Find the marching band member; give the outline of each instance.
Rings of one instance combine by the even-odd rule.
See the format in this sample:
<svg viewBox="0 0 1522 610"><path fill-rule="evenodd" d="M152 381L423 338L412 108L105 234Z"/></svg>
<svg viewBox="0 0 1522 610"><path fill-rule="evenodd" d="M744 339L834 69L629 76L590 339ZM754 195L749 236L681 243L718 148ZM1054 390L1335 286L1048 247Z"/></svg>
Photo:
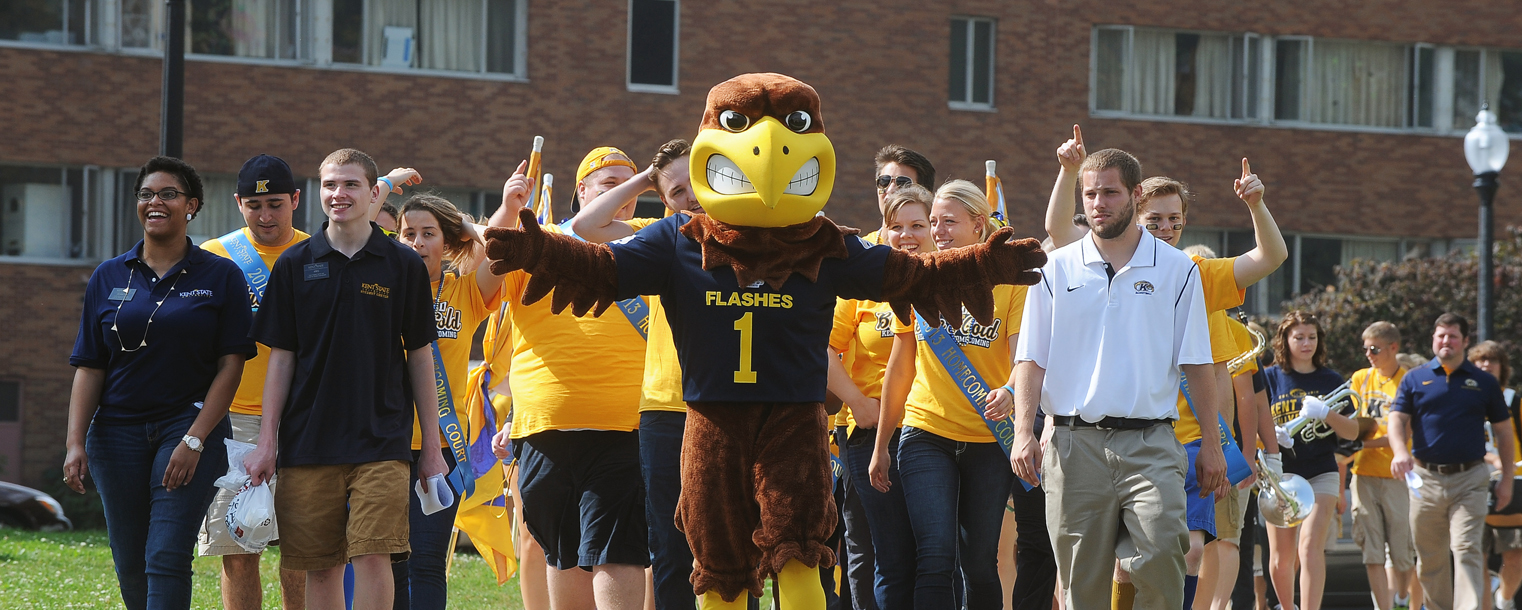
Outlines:
<svg viewBox="0 0 1522 610"><path fill-rule="evenodd" d="M1028 483L1046 485L1048 525L1069 607L1100 608L1111 588L1104 575L1119 553L1121 566L1137 580L1137 599L1147 608L1184 607L1184 553L1189 537L1183 521L1173 515L1185 514L1185 452L1170 432L1159 425L1173 419L1181 369L1195 393L1193 401L1202 440L1196 474L1201 495L1225 491L1225 468L1215 410L1218 400L1204 296L1195 262L1134 225L1137 199L1142 193L1140 164L1130 154L1111 148L1084 159L1076 172L1083 177L1085 210L1092 228L1089 238L1058 249L1043 270L1044 279L1027 302L1014 382L1019 410L1012 463L1017 475ZM1038 404L1054 415L1055 435L1043 461L1033 430ZM1129 543L1117 553L1118 525L1124 516ZM1101 459L1113 453L1119 460Z"/></svg>
<svg viewBox="0 0 1522 610"><path fill-rule="evenodd" d="M1000 526L1013 478L1000 446L978 413L985 409L994 420L1006 418L1013 407L1004 388L1002 398L972 396L965 393L953 366L915 334L931 330L922 320L910 326L895 321L895 337L883 382L881 412L869 473L873 486L885 493L892 489L889 467L896 458L918 553L913 602L915 608L955 608L954 571L960 562L966 593L967 608L1003 608L1003 592L996 565ZM965 317L961 328L938 331L951 334L963 358L986 383L1007 380L1026 292L1026 287L999 285L993 291L995 318L987 327ZM981 190L966 180L952 180L936 191L930 221L937 250L960 248L983 242L995 230L989 205ZM894 434L901 436L896 457L889 449Z"/></svg>
<svg viewBox="0 0 1522 610"><path fill-rule="evenodd" d="M1275 364L1264 371L1275 422L1282 426L1303 415L1317 422L1300 429L1283 462L1284 471L1305 477L1315 492L1315 509L1301 525L1291 528L1269 527L1271 581L1282 604L1289 605L1295 598L1295 569L1298 557L1300 602L1304 610L1319 610L1325 582L1327 531L1342 493L1335 457L1337 442L1332 433L1345 440L1358 437L1358 424L1349 417L1328 409L1325 403L1314 398L1330 394L1344 382L1343 376L1325 366L1324 332L1316 316L1298 310L1286 313L1273 338Z"/></svg>
<svg viewBox="0 0 1522 610"><path fill-rule="evenodd" d="M869 468L878 427L883 379L895 337L891 308L885 303L841 298L837 305L830 341L829 390L843 401L850 422L841 422L849 431L840 446L852 481L867 527L872 560L870 588L879 610L893 610L913 607L916 566L916 546L901 485L891 486L885 493L870 485ZM917 184L899 189L885 200L882 227L877 236L888 245L907 252L934 251L930 222L932 194ZM902 482L897 465L890 463L887 476L890 482ZM887 450L890 456L898 452L899 438L892 434ZM848 514L847 528L856 521Z"/></svg>

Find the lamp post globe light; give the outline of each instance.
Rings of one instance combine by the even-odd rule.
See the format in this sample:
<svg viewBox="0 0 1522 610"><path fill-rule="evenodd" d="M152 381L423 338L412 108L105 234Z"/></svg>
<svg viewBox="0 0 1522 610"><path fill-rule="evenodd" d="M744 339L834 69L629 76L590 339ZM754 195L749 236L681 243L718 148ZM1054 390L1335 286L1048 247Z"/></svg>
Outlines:
<svg viewBox="0 0 1522 610"><path fill-rule="evenodd" d="M1465 157L1476 178L1473 184L1480 198L1478 252L1479 256L1478 311L1478 340L1483 341L1493 338L1494 273L1493 268L1493 223L1492 206L1497 187L1497 178L1509 155L1509 136L1497 125L1497 118L1485 103L1476 118L1478 123L1466 134L1464 145Z"/></svg>

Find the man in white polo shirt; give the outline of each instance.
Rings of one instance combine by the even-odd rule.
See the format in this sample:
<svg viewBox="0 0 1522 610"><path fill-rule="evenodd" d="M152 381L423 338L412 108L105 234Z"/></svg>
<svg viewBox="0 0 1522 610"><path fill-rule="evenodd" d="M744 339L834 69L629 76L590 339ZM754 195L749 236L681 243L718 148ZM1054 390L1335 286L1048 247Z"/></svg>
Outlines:
<svg viewBox="0 0 1522 610"><path fill-rule="evenodd" d="M1154 238L1135 223L1135 198L1140 194L1141 166L1131 154L1110 148L1088 156L1081 169L1085 213L1092 229L1089 235L1054 252L1042 271L1043 281L1029 291L1016 354L1016 428L1012 465L1019 478L1046 488L1048 527L1068 608L1109 608L1113 562L1117 559L1136 582L1136 608L1181 608L1188 536L1184 518L1186 454L1169 425L1178 415L1175 405L1181 369L1197 397L1216 397L1208 325L1198 269L1188 256ZM1228 487L1214 401L1197 399L1193 404L1204 441L1195 466L1202 493L1224 493ZM1044 453L1032 431L1038 403L1054 420Z"/></svg>

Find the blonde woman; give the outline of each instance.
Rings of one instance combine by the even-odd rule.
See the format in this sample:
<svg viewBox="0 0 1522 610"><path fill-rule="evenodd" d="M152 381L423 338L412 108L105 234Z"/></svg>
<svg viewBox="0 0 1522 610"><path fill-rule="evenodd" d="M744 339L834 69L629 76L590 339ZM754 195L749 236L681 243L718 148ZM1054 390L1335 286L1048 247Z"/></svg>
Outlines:
<svg viewBox="0 0 1522 610"><path fill-rule="evenodd" d="M890 451L891 440L899 435L897 462L917 554L913 602L915 608L956 608L955 573L959 562L965 585L965 605L972 610L1004 607L996 557L1004 509L1014 477L1007 458L979 414L985 410L994 420L1007 417L1013 406L1009 390L1000 388L989 395L987 405L974 403L918 333L922 324L905 325L895 320L893 341L883 382L880 423L869 470L872 486L885 493L894 487L889 471L895 456ZM1015 335L1024 307L1025 287L998 286L993 290L995 319L987 327L966 316L961 329L946 329L986 385L1010 379ZM939 250L966 247L985 241L995 230L990 207L982 192L968 180L951 180L936 191L930 214L931 236Z"/></svg>

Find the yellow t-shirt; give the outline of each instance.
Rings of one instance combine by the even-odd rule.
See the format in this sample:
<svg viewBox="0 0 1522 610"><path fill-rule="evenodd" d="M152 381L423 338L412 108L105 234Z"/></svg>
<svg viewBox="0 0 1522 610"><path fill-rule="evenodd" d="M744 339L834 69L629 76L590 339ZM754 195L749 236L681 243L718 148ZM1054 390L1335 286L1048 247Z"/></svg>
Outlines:
<svg viewBox="0 0 1522 610"><path fill-rule="evenodd" d="M1207 316L1210 333L1213 360L1217 363L1224 363L1241 353L1235 337L1231 333L1229 317L1224 310L1213 310ZM1174 427L1176 437L1181 444L1186 444L1202 437L1199 424L1181 388L1176 401L1176 406L1180 417ZM1223 407L1218 404L1218 410Z"/></svg>
<svg viewBox="0 0 1522 610"><path fill-rule="evenodd" d="M924 341L916 341L916 375L906 403L903 425L916 427L958 442L995 442L995 438L981 418L982 405L973 406ZM1022 319L1027 288L1023 286L998 285L993 288L995 321L989 326L982 326L969 315L964 314L963 328L952 331L968 360L990 390L1006 384L1012 369L1011 335L1018 334ZM905 325L894 319L894 333L914 333L913 325Z"/></svg>
<svg viewBox="0 0 1522 610"><path fill-rule="evenodd" d="M1234 272L1234 265L1237 257L1207 259L1199 256L1191 255L1191 259L1199 266L1206 307L1209 312L1228 309L1242 305L1245 297L1245 289L1237 287Z"/></svg>
<svg viewBox="0 0 1522 610"><path fill-rule="evenodd" d="M646 341L624 315L610 307L601 317L575 317L568 309L558 316L551 313L552 294L529 306L522 305L522 294L528 280L527 272L519 270L506 275L501 294L510 301L509 312L514 333L509 378L515 409L511 438L518 439L549 430L590 430L631 431L638 429ZM637 218L628 222L636 231L658 220ZM558 226L550 225L545 230L562 233Z"/></svg>
<svg viewBox="0 0 1522 610"><path fill-rule="evenodd" d="M269 359L270 349L264 345L256 343L257 353L256 357L245 362L240 382L230 407L232 413L257 416L262 415L262 396ZM309 234L295 229L293 238L283 246L267 247L258 243L246 227L240 230L252 245L268 269L272 268L277 259L286 249L309 238ZM204 250L225 258L233 258L219 240L215 238L204 242L199 246Z"/></svg>
<svg viewBox="0 0 1522 610"><path fill-rule="evenodd" d="M1364 412L1358 415L1374 418L1379 427L1371 439L1386 436L1388 431L1387 419L1400 383L1407 371L1401 367L1392 378L1386 378L1371 367L1357 371L1351 375L1351 388L1364 399ZM1393 450L1387 447L1362 449L1355 454L1351 472L1361 476L1392 478L1391 463L1393 459Z"/></svg>
<svg viewBox="0 0 1522 610"><path fill-rule="evenodd" d="M641 396L639 404L639 412L652 411L686 412L686 404L683 398L682 373L670 327L658 296L647 297L651 317L649 327L645 356Z"/></svg>
<svg viewBox="0 0 1522 610"><path fill-rule="evenodd" d="M1201 284L1205 296L1213 359L1217 363L1226 362L1240 353L1236 339L1232 336L1225 310L1242 304L1246 292L1237 288L1234 273L1235 257L1220 259L1208 259L1197 256L1190 256L1200 268ZM1201 438L1200 426L1181 389L1175 403L1180 416L1174 427L1176 437L1180 443L1185 444Z"/></svg>
<svg viewBox="0 0 1522 610"><path fill-rule="evenodd" d="M829 341L830 347L842 355L842 364L852 380L864 395L873 398L880 398L883 376L894 339L895 320L889 304L871 301L839 299L835 311L833 325ZM836 418L835 426L852 426L855 422L848 407L843 406Z"/></svg>
<svg viewBox="0 0 1522 610"><path fill-rule="evenodd" d="M498 301L496 294L489 300L483 299L476 281L477 271L472 271L462 277L452 273L444 273L442 292L438 282L432 282L429 287L433 294L439 295L434 307L436 328L439 338L438 344L457 415L463 419L465 415L461 409L464 404L464 397L468 391L469 361L475 332L492 312ZM421 450L421 427L415 413L411 449ZM448 447L448 440L440 436L440 447Z"/></svg>

